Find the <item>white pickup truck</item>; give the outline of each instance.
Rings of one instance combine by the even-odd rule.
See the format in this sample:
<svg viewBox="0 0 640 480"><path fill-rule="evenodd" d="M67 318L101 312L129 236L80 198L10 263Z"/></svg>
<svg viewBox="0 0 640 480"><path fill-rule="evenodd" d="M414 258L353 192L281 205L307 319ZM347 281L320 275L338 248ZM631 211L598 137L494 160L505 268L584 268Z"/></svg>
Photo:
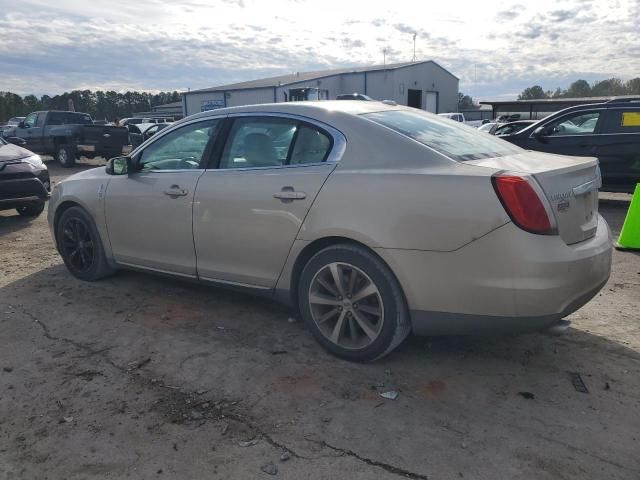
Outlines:
<svg viewBox="0 0 640 480"><path fill-rule="evenodd" d="M478 127L482 125L482 120L470 121L466 121L463 113L457 113L452 112L448 113L443 113L437 114L450 119L454 121L460 122L473 127Z"/></svg>

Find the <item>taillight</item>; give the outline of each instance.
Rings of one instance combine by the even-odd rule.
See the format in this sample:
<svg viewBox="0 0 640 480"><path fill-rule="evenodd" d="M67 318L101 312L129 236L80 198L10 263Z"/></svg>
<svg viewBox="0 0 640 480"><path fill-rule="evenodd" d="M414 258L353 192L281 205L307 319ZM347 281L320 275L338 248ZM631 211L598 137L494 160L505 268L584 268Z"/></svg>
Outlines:
<svg viewBox="0 0 640 480"><path fill-rule="evenodd" d="M532 186L524 177L506 175L502 176L499 175L492 177L492 182L497 195L506 211L514 223L521 228L529 232L537 234L552 234L552 229L551 222L541 199Z"/></svg>

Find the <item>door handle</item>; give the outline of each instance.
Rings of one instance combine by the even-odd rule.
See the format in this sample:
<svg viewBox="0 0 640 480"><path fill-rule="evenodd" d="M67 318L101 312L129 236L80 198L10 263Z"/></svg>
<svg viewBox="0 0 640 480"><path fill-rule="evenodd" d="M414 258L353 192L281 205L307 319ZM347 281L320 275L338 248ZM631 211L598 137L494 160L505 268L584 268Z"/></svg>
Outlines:
<svg viewBox="0 0 640 480"><path fill-rule="evenodd" d="M188 190L182 189L177 185L172 185L169 189L164 191L164 194L169 196L172 197L186 196L188 194Z"/></svg>
<svg viewBox="0 0 640 480"><path fill-rule="evenodd" d="M284 201L299 200L306 198L306 193L297 191L288 190L284 190L273 194L273 197Z"/></svg>

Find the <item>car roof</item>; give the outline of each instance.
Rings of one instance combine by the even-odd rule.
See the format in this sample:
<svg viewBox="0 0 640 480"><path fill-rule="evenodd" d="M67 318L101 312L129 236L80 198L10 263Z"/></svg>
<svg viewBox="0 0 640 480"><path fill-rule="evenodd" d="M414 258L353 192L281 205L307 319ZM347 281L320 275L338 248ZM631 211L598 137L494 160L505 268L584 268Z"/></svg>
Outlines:
<svg viewBox="0 0 640 480"><path fill-rule="evenodd" d="M171 125L178 125L195 120L241 113L292 115L309 118L326 124L338 129L338 125L362 114L386 111L415 111L416 109L409 107L375 101L347 100L321 100L316 101L289 102L251 105L223 108L199 113L186 117Z"/></svg>
<svg viewBox="0 0 640 480"><path fill-rule="evenodd" d="M392 105L377 101L369 102L365 102L358 100L323 100L319 101L309 101L276 103L249 105L223 108L200 113L187 117L191 118L213 116L237 113L254 112L293 114L302 115L316 115L329 114L339 112L354 115L391 110L406 110L411 108L397 105Z"/></svg>

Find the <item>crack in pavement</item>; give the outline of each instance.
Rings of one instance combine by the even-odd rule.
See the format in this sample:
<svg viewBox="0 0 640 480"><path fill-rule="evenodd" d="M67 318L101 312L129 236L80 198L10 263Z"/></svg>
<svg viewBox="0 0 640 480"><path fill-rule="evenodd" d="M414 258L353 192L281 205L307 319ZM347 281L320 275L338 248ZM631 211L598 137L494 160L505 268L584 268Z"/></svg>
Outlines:
<svg viewBox="0 0 640 480"><path fill-rule="evenodd" d="M317 440L306 438L306 440L310 442L340 453L342 454L356 459L371 466L380 468L390 473L414 480L429 480L427 475L412 472L399 467L365 457L362 456L351 450L337 447L330 444L323 440Z"/></svg>

